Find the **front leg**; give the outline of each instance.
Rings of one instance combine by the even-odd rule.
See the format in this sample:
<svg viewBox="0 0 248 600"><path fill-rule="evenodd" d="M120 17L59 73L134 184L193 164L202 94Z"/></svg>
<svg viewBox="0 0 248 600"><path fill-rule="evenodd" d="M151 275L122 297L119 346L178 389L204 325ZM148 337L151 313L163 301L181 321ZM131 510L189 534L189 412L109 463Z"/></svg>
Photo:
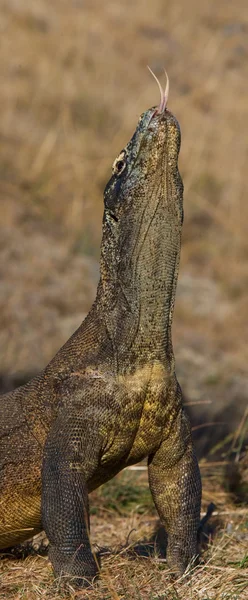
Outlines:
<svg viewBox="0 0 248 600"><path fill-rule="evenodd" d="M199 469L192 442L190 425L188 419L183 410L181 410L167 439L163 441L157 452L149 458L148 468L149 476L149 483L154 502L161 520L168 535L167 562L177 576L182 575L188 564L198 555L197 544L197 532L200 520L201 490L201 481Z"/></svg>
<svg viewBox="0 0 248 600"><path fill-rule="evenodd" d="M49 541L49 557L51 561L56 575L72 578L72 585L87 587L98 572L98 565L91 551L89 536L89 514L87 480L97 467L99 454L99 440L93 423L85 423L79 415L68 415L64 413L57 420L53 426L45 445L42 475L42 522Z"/></svg>

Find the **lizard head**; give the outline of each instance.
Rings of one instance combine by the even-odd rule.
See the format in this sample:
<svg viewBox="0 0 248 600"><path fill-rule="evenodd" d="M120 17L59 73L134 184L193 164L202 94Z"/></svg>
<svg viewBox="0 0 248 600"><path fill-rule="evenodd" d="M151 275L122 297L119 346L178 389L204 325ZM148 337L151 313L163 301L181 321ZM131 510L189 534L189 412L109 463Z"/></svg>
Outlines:
<svg viewBox="0 0 248 600"><path fill-rule="evenodd" d="M183 187L182 182L178 169L178 156L180 148L180 129L177 120L166 107L168 92L168 82L164 93L160 85L161 99L159 107L154 107L148 110L141 115L134 133L131 139L115 160L113 164L112 175L105 189L104 196L105 211L104 209L102 252L106 243L109 257L112 250L111 263L124 263L132 267L132 257L141 257L146 244L149 240L153 239L153 246L158 241L157 250L161 244L161 239L165 240L169 237L173 241L173 231L180 232L183 218L183 208L182 203Z"/></svg>

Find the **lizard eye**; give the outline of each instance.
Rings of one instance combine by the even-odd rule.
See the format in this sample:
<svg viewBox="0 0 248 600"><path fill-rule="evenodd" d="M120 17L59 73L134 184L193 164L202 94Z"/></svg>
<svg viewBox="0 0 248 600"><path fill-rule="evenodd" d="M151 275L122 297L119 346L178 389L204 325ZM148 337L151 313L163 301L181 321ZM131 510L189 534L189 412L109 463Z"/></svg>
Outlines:
<svg viewBox="0 0 248 600"><path fill-rule="evenodd" d="M124 160L125 156L124 152L122 152L113 163L113 174L118 175L122 174L126 166L126 161Z"/></svg>

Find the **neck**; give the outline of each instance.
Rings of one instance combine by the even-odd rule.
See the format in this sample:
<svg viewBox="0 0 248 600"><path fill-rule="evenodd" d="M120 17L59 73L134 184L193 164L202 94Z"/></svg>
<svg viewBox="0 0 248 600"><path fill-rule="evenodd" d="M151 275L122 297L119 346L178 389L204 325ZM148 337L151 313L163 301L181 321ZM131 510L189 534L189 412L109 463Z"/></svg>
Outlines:
<svg viewBox="0 0 248 600"><path fill-rule="evenodd" d="M146 228L139 228L139 235L136 230L132 238L129 231L123 238L121 247L125 250L119 252L119 261L111 262L111 237L106 229L107 223L103 229L103 237L101 261L101 276L98 288L97 299L97 304L104 319L107 333L111 340L116 364L118 369L128 369L128 364L138 366L148 362L162 361L169 369L173 368L173 353L171 337L171 329L179 262L180 248L180 226L176 226L173 219L168 218L168 212L165 220L164 211L155 209L155 216ZM103 244L107 235L108 245Z"/></svg>

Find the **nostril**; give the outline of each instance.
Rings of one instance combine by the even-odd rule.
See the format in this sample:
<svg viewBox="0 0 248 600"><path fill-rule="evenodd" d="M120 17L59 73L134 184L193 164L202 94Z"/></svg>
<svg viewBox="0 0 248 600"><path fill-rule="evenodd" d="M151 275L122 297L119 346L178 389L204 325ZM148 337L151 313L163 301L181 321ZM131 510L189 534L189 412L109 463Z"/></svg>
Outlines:
<svg viewBox="0 0 248 600"><path fill-rule="evenodd" d="M110 212L109 214L114 221L117 222L118 222L118 218L112 213Z"/></svg>

